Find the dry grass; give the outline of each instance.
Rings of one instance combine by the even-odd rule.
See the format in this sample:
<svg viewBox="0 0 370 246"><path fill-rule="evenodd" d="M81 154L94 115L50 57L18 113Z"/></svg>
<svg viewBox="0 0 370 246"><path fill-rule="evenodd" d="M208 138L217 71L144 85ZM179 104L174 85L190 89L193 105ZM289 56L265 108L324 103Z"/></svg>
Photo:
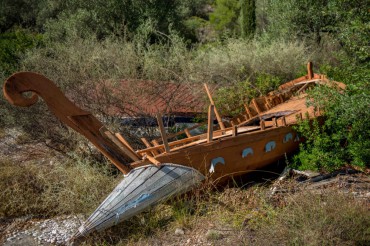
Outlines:
<svg viewBox="0 0 370 246"><path fill-rule="evenodd" d="M352 195L343 193L340 189L332 189L317 193L305 190L295 193L288 193L278 202L267 199L268 187L257 185L247 189L237 188L228 188L222 191L216 191L212 189L203 189L201 193L197 192L173 199L112 228L101 233L91 235L84 245L182 245L187 244L210 245L366 245L370 239L370 216L368 205L364 201L356 200ZM103 168L94 167L81 163L71 163L57 166L48 165L41 168L39 164L23 165L2 161L0 165L0 217L6 217L30 215L35 216L50 216L69 213L82 213L88 215L114 186L116 180ZM186 231L184 236L175 236L175 228L182 228Z"/></svg>
<svg viewBox="0 0 370 246"><path fill-rule="evenodd" d="M85 245L97 245L101 244L116 245L182 245L186 244L195 245L366 245L370 239L370 214L367 204L337 190L320 194L304 191L294 195L287 195L284 205L274 206L266 197L267 188L255 187L246 190L235 188L230 188L220 192L210 192L201 199L181 199L166 205L160 205L149 212L138 216L104 233L94 236L87 241ZM182 228L186 231L184 236L178 236L174 234L176 228ZM179 212L182 216L178 217Z"/></svg>
<svg viewBox="0 0 370 246"><path fill-rule="evenodd" d="M0 160L0 217L39 216L49 216L59 214L82 213L86 213L93 210L99 203L99 201L109 193L115 182L114 178L108 175L105 168L92 167L87 164L78 162L63 164L59 163L52 165L45 165L41 166L39 163L27 164L16 164L6 160Z"/></svg>

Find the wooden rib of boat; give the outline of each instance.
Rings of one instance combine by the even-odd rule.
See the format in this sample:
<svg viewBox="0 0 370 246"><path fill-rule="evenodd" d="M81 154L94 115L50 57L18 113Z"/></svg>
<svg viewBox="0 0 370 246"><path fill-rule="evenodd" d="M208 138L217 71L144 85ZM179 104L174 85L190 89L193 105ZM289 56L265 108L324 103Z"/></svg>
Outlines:
<svg viewBox="0 0 370 246"><path fill-rule="evenodd" d="M245 112L229 121L224 121L219 114L207 86L205 88L210 100L210 105L208 113L207 133L193 136L190 131L199 125L171 135L166 135L161 116L157 116L161 137L150 142L146 139L142 139L147 148L135 151L119 133L114 134L107 129L90 113L82 110L68 100L52 81L39 74L28 72L21 72L13 75L6 80L3 90L6 99L11 103L18 106L29 106L37 102L38 96L42 97L52 112L64 123L83 135L95 145L122 173L126 174L125 178L91 216L76 234L75 238L86 235L90 232L103 229L132 216L172 195L184 192L204 179L219 184L229 179L263 167L276 161L297 149L301 139L292 128L304 117L311 119L321 115L321 111L306 106L306 90L310 87L320 85L337 86L344 89L344 84L336 82L331 82L323 75L313 73L311 63L309 62L307 75L281 85L278 90L271 92L265 96L254 98L250 103L245 105ZM170 141L175 137L181 134L187 134L185 139ZM23 97L23 92L34 92L30 98ZM218 126L213 126L214 118L218 120ZM132 162L126 163L127 158ZM163 163L176 163L171 165Z"/></svg>

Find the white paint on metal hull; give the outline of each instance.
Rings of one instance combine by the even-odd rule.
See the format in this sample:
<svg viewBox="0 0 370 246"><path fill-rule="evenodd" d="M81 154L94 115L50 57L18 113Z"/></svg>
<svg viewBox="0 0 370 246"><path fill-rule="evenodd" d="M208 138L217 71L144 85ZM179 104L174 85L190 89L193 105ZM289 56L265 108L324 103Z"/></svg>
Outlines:
<svg viewBox="0 0 370 246"><path fill-rule="evenodd" d="M108 228L127 219L164 200L174 195L178 195L184 193L194 186L200 183L205 178L201 173L194 169L189 167L173 164L166 163L159 166L150 165L136 168L131 171L125 177L79 229L77 233L74 235L73 239L86 235L94 231L100 231Z"/></svg>

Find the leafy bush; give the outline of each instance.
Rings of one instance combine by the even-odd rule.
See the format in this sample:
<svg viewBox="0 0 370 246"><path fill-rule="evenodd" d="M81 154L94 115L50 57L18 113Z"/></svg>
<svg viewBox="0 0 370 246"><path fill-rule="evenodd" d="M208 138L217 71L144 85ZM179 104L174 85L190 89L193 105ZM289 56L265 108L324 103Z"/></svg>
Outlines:
<svg viewBox="0 0 370 246"><path fill-rule="evenodd" d="M306 120L300 124L297 130L307 140L301 145L301 150L295 158L296 165L303 169L316 169L326 171L330 171L347 164L351 164L362 169L370 165L370 112L369 108L370 104L370 95L369 91L365 91L359 92L350 88L344 92L340 92L332 88L323 87L315 90L311 93L315 106L326 109L324 114L325 120L321 126L316 119L312 124Z"/></svg>
<svg viewBox="0 0 370 246"><path fill-rule="evenodd" d="M2 73L2 76L8 76L17 70L22 54L26 52L27 50L31 49L41 43L42 39L42 35L30 33L29 31L21 29L16 30L3 33L0 33L0 73Z"/></svg>
<svg viewBox="0 0 370 246"><path fill-rule="evenodd" d="M258 74L254 82L248 80L240 82L235 83L227 86L220 87L215 95L215 102L218 107L217 107L223 115L234 116L241 113L245 111L244 108L244 104L248 104L252 98L266 94L266 93L275 89L280 85L281 81L278 77L266 74Z"/></svg>

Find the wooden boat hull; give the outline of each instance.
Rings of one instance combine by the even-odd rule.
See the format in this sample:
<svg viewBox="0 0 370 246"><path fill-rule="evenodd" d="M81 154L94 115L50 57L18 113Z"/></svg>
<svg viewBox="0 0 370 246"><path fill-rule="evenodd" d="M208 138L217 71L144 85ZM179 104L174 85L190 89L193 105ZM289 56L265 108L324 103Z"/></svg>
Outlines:
<svg viewBox="0 0 370 246"><path fill-rule="evenodd" d="M291 126L286 126L267 129L263 131L257 131L244 135L232 136L218 139L210 143L205 143L200 145L196 145L188 148L156 156L157 160L163 163L177 163L186 166L192 167L198 170L205 176L210 179L215 183L221 184L232 176L238 176L254 170L257 170L267 165L275 162L282 158L287 154L294 152L299 146L300 139ZM142 161L136 165L143 165Z"/></svg>
<svg viewBox="0 0 370 246"><path fill-rule="evenodd" d="M151 165L136 168L131 171L125 177L93 213L79 229L72 239L72 241L85 236L94 231L100 231L110 227L123 221L176 194L177 195L182 194L201 182L205 177L196 170L192 168L186 167L179 165L166 163L159 167Z"/></svg>

